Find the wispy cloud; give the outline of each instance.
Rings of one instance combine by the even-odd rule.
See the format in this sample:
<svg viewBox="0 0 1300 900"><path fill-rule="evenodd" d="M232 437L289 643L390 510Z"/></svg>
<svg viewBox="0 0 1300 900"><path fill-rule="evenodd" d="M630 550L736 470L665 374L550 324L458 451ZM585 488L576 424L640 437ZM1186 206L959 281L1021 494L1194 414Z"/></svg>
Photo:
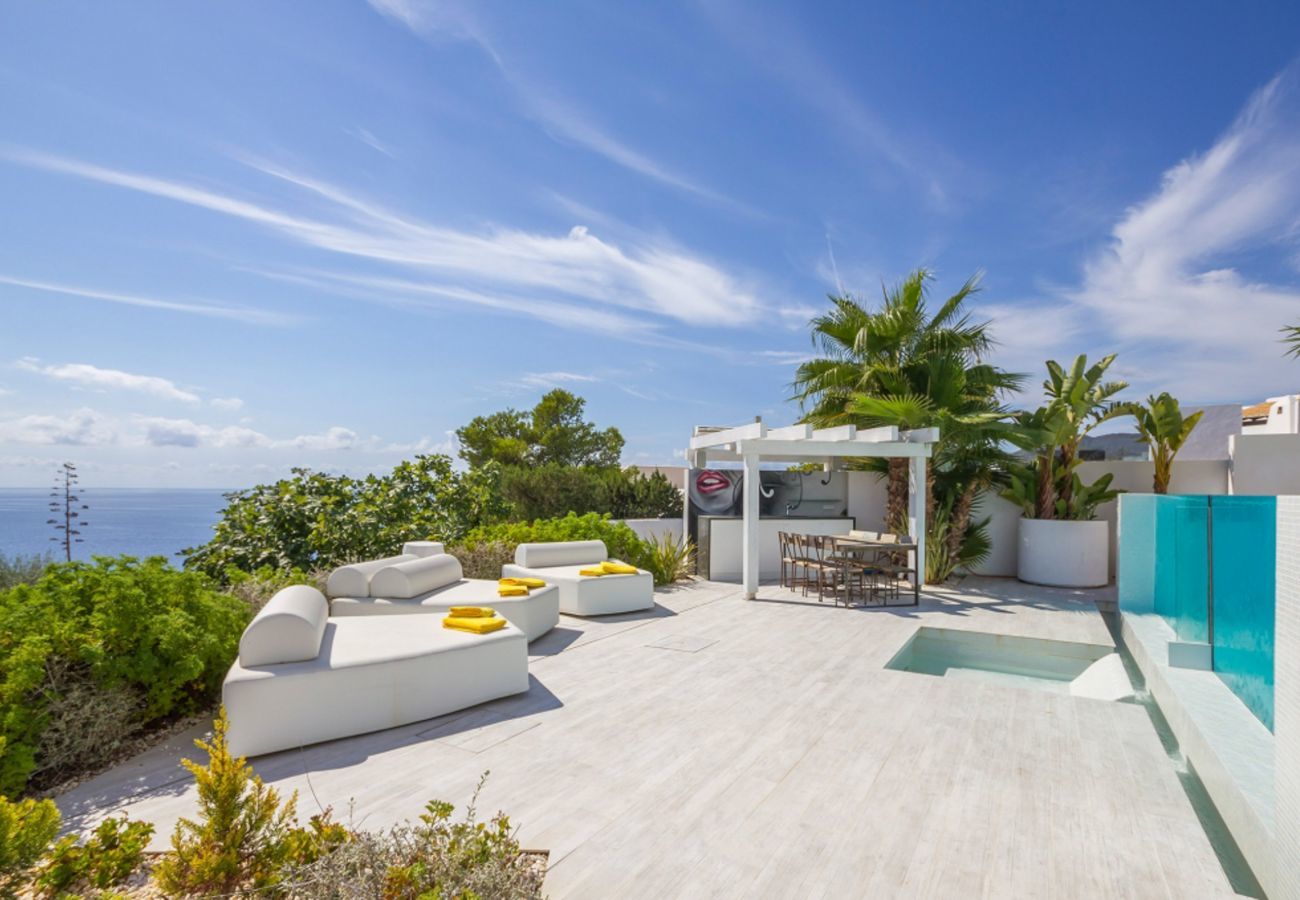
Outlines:
<svg viewBox="0 0 1300 900"><path fill-rule="evenodd" d="M165 310L216 318L220 318L262 325L285 325L296 322L298 318L265 310L245 307L188 302L150 297L0 274L0 285L4 285L124 305Z"/></svg>
<svg viewBox="0 0 1300 900"><path fill-rule="evenodd" d="M369 0L371 6L379 13L401 23L421 38L433 41L451 39L469 42L477 46L494 65L519 102L525 114L557 141L582 147L627 170L720 207L751 216L766 216L763 212L698 182L613 135L589 113L554 90L546 88L537 72L521 72L505 58L480 17L480 7L429 0Z"/></svg>
<svg viewBox="0 0 1300 900"><path fill-rule="evenodd" d="M91 409L83 408L65 415L33 414L6 421L0 421L0 444L7 443L33 445L85 446L116 443L118 435L112 422L106 417Z"/></svg>
<svg viewBox="0 0 1300 900"><path fill-rule="evenodd" d="M1138 389L1173 390L1192 400L1246 400L1297 387L1300 369L1284 357L1277 341L1279 327L1300 317L1300 279L1286 279L1300 221L1300 74L1294 66L1254 94L1231 126L1206 152L1187 158L1168 170L1154 194L1129 209L1113 229L1109 245L1086 262L1080 285L1053 290L1057 298L1006 313L1014 323L997 331L1003 337L1043 331L1035 323L1053 322L1056 335L1092 342L1098 351L1120 350L1119 367ZM1040 334L1045 349L1053 347L1052 334Z"/></svg>
<svg viewBox="0 0 1300 900"><path fill-rule="evenodd" d="M550 389L570 384L598 382L602 380L598 376L559 371L554 372L526 373L520 376L518 380L521 385L531 388Z"/></svg>
<svg viewBox="0 0 1300 900"><path fill-rule="evenodd" d="M230 397L228 398L212 398L209 402L212 407L223 411L232 412L236 412L243 408L244 403L243 400L237 397Z"/></svg>
<svg viewBox="0 0 1300 900"><path fill-rule="evenodd" d="M336 282L351 280L354 287L401 290L516 312L571 326L578 323L575 314L581 308L589 322L604 314L609 331L625 330L639 322L643 331L652 320L628 316L626 312L652 315L692 324L749 325L763 305L747 282L701 258L661 242L619 246L591 234L586 227L574 227L566 234L541 234L502 228L473 232L444 228L396 213L334 185L270 165L250 162L264 172L329 202L334 218L329 221L305 217L181 182L103 167L48 154L25 151L8 153L11 161L176 201L241 219L303 244L407 270L409 278L331 275ZM420 272L421 281L409 281L410 271Z"/></svg>
<svg viewBox="0 0 1300 900"><path fill-rule="evenodd" d="M199 404L200 398L196 393L180 388L172 381L162 377L136 374L114 369L102 368L85 363L43 364L37 358L25 357L15 362L17 368L63 382L95 390L122 390L142 393L190 404Z"/></svg>
<svg viewBox="0 0 1300 900"><path fill-rule="evenodd" d="M370 131L362 127L358 127L350 132L360 141L381 154L394 160L396 157L393 151Z"/></svg>

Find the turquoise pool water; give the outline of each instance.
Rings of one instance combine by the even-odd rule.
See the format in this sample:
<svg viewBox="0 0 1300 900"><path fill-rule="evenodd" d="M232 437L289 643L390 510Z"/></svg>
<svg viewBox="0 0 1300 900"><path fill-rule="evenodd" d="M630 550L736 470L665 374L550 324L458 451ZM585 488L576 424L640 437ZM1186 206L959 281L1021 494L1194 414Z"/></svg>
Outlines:
<svg viewBox="0 0 1300 900"><path fill-rule="evenodd" d="M1120 524L1117 565L1120 609L1128 612L1161 614L1180 640L1210 645L1214 672L1271 731L1273 723L1276 533L1276 501L1275 497L1125 494L1120 497Z"/></svg>
<svg viewBox="0 0 1300 900"><path fill-rule="evenodd" d="M1070 683L1099 659L1112 652L1107 646L922 626L885 666L890 669L955 679L1070 694Z"/></svg>

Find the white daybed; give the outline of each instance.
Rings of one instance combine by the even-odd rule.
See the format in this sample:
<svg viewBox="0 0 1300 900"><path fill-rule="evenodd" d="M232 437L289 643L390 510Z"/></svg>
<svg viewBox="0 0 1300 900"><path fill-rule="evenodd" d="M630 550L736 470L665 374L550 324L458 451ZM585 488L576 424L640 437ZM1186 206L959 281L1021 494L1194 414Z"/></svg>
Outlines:
<svg viewBox="0 0 1300 900"><path fill-rule="evenodd" d="M223 702L229 722L228 743L233 755L253 756L420 721L528 690L527 641L522 631L512 625L483 636L443 628L440 618L429 616L416 622L404 617L379 616L329 619L326 596L310 586L294 586L278 592L252 621L241 638L239 660L231 667L223 686Z"/></svg>
<svg viewBox="0 0 1300 900"><path fill-rule="evenodd" d="M648 572L639 569L637 574L592 576L578 575L581 569L596 565L609 558L603 541L582 541L520 544L516 549L515 564L502 566L503 577L536 577L554 584L559 588L559 610L567 614L582 616L608 615L653 608L653 576Z"/></svg>
<svg viewBox="0 0 1300 900"><path fill-rule="evenodd" d="M331 618L378 616L427 613L444 614L453 606L490 606L525 634L529 642L553 629L559 622L559 590L552 585L531 590L526 597L499 597L495 580L464 579L461 564L455 557L442 553L440 544L438 553L425 556L402 556L344 567L335 571L327 582Z"/></svg>

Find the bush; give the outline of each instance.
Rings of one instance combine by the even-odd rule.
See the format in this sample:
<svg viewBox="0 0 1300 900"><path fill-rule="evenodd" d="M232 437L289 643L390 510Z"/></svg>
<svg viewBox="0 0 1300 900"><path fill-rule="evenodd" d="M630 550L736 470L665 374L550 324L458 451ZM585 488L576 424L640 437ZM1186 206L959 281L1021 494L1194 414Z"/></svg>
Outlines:
<svg viewBox="0 0 1300 900"><path fill-rule="evenodd" d="M561 518L542 519L531 522L506 523L475 529L468 533L455 554L459 556L462 548L472 551L485 544L500 544L512 556L516 546L521 543L596 540L603 541L610 556L638 565L644 553L644 545L636 533L625 524L610 520L608 516L590 513L582 516L570 514ZM499 571L491 577L499 577Z"/></svg>
<svg viewBox="0 0 1300 900"><path fill-rule="evenodd" d="M399 464L390 474L359 479L295 469L292 478L229 494L213 539L201 547L188 549L185 565L224 582L231 569L254 573L266 567L277 572L310 571L393 554L404 541L431 539L453 542L474 526L504 518L506 507L499 490L500 469L493 464L464 473L453 471L450 457L428 454Z"/></svg>
<svg viewBox="0 0 1300 900"><path fill-rule="evenodd" d="M263 783L242 758L231 757L226 742L226 720L223 712L214 723L212 740L194 742L210 756L206 767L185 758L181 764L195 776L199 811L199 821L181 818L172 836L172 852L159 863L155 871L156 881L170 895L226 895L247 889L262 891L277 883L288 857L297 793L282 803L277 792Z"/></svg>
<svg viewBox="0 0 1300 900"><path fill-rule="evenodd" d="M590 513L608 514L615 518L657 518L682 514L684 495L659 472L645 478L634 468L581 468L548 465L535 467L511 467L502 472L501 495L510 505L512 518L523 521L561 517L571 513L581 516Z"/></svg>
<svg viewBox="0 0 1300 900"><path fill-rule="evenodd" d="M448 548L448 552L457 557L462 565L464 576L468 578L487 579L495 580L501 577L502 566L514 563L515 545L501 541L494 540L476 544Z"/></svg>
<svg viewBox="0 0 1300 900"><path fill-rule="evenodd" d="M406 900L430 897L541 898L544 867L532 864L522 853L507 816L499 813L487 823L476 822L477 798L488 773L484 774L462 820L452 821L453 804L432 800L416 826L400 826L384 833L360 833L311 865L299 868L291 874L292 896L325 900L359 900L377 897Z"/></svg>
<svg viewBox="0 0 1300 900"><path fill-rule="evenodd" d="M225 592L237 598L246 604L251 614L255 615L276 593L288 586L302 584L313 586L324 592L328 571L318 570L308 573L296 568L284 573L266 566L251 573L232 568L227 570L225 577Z"/></svg>
<svg viewBox="0 0 1300 900"><path fill-rule="evenodd" d="M0 590L6 590L21 584L29 584L35 582L46 568L53 563L53 557L48 554L42 555L35 554L26 556L20 554L9 557L0 551Z"/></svg>
<svg viewBox="0 0 1300 900"><path fill-rule="evenodd" d="M11 801L0 795L0 896L11 896L26 873L42 856L57 833L60 825L60 815L53 801L28 799Z"/></svg>
<svg viewBox="0 0 1300 900"><path fill-rule="evenodd" d="M217 694L250 613L238 599L216 592L201 575L173 570L164 559L98 558L91 563L76 562L51 565L36 583L0 592L0 736L9 742L0 755L0 791L14 796L26 787L30 776L39 769L44 784L59 776L65 768L106 754L113 744L140 727L205 708Z"/></svg>
<svg viewBox="0 0 1300 900"><path fill-rule="evenodd" d="M110 818L103 820L84 844L74 836L68 836L57 842L36 878L35 885L46 896L64 897L71 892L84 896L92 888L102 891L124 883L143 863L144 853L155 828L151 823Z"/></svg>
<svg viewBox="0 0 1300 900"><path fill-rule="evenodd" d="M695 548L691 542L682 540L671 534L662 534L657 537L645 540L645 552L640 565L651 573L656 585L666 585L687 579L695 573Z"/></svg>

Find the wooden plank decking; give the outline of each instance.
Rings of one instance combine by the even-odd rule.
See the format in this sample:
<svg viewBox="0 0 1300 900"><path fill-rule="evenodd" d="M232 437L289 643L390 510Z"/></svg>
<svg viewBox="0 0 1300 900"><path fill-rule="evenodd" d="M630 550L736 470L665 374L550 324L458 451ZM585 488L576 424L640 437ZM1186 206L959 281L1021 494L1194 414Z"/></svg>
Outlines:
<svg viewBox="0 0 1300 900"><path fill-rule="evenodd" d="M919 609L845 610L767 586L753 603L741 600L739 586L705 583L660 594L656 611L597 621L570 619L533 646L531 692L438 720L256 760L265 779L300 794L300 810L314 812L317 802L372 828L415 816L430 797L464 803L482 772L491 769L479 812L508 811L525 846L551 850L547 890L554 897L1229 897L1233 895L1144 711L1136 706L887 670L883 666L920 624L1109 644L1110 636L1090 601L1000 580L969 580L961 589L928 594ZM66 814L81 827L120 810L157 822L163 842L177 816L192 811L192 785L175 764L188 747L178 739L79 787L59 801Z"/></svg>

